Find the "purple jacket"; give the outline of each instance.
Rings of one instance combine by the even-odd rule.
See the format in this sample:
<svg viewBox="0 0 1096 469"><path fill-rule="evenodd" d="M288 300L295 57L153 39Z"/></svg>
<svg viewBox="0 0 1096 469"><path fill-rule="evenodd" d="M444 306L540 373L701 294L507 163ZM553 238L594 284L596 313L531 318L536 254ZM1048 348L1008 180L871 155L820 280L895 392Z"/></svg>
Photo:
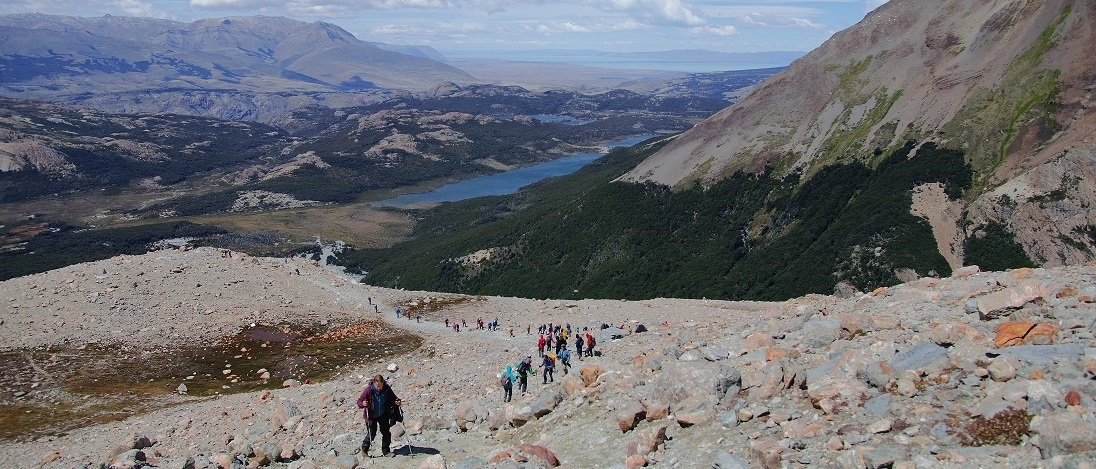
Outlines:
<svg viewBox="0 0 1096 469"><path fill-rule="evenodd" d="M395 402L400 399L394 393L390 385L386 385L383 391L376 390L372 381L363 390L357 401L357 406L363 410L363 417L367 424L371 424L376 413L373 409L375 400L374 393L380 392L384 395L387 408L381 413L392 417L396 412L398 407Z"/></svg>

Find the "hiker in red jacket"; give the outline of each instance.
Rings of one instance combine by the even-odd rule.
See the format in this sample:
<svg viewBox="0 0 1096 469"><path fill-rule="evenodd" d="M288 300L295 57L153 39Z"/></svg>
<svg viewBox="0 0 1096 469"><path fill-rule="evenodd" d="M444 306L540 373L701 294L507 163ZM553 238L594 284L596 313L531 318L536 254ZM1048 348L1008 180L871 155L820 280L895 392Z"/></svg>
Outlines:
<svg viewBox="0 0 1096 469"><path fill-rule="evenodd" d="M543 356L546 343L546 338L545 340L544 334L540 334L537 343L538 350L540 356Z"/></svg>
<svg viewBox="0 0 1096 469"><path fill-rule="evenodd" d="M394 393L391 387L387 385L383 376L378 374L369 383L363 390L357 402L357 406L363 410L363 414L367 427L367 435L361 445L362 453L368 457L368 453L371 442L379 430L382 436L382 455L388 457L392 457L391 446L391 433L390 428L398 421L402 421L402 413L400 409L402 402Z"/></svg>
<svg viewBox="0 0 1096 469"><path fill-rule="evenodd" d="M593 336L588 332L585 333L586 341L586 354L591 357L594 356L594 352L595 340Z"/></svg>

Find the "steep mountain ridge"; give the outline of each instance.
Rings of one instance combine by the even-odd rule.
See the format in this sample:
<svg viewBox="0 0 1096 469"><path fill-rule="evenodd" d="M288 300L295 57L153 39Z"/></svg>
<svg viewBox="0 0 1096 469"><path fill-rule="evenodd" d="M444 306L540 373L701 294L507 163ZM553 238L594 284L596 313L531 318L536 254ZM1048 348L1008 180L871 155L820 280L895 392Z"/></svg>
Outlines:
<svg viewBox="0 0 1096 469"><path fill-rule="evenodd" d="M1096 120L1092 106L1092 77L1096 64L1086 45L1096 42L1096 4L1049 0L920 2L893 0L867 15L861 23L838 34L739 101L683 135L620 179L631 181L652 181L684 188L696 180L708 186L740 170L758 173L771 166L777 176L798 173L810 176L826 165L859 161L871 165L908 140L937 143L943 147L962 151L975 173L975 183L961 201L967 211L965 220L950 219L970 236L990 222L1004 224L1024 246L1030 256L1046 266L1092 259L1095 241L1087 235L1095 221L1082 208L1096 202L1090 177ZM938 239L942 250L954 249L947 240Z"/></svg>

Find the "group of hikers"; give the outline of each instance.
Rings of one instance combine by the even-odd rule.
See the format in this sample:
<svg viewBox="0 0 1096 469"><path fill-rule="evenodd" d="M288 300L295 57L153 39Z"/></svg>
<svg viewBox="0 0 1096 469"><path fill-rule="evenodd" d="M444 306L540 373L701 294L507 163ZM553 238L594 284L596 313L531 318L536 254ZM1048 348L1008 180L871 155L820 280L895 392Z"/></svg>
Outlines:
<svg viewBox="0 0 1096 469"><path fill-rule="evenodd" d="M571 367L571 353L567 346L569 338L573 336L575 342L576 354L580 359L584 356L593 357L596 340L587 328L572 330L571 325L554 325L550 323L538 327L537 347L541 362L539 366L543 371L542 378L542 384L548 384L554 382L554 372L557 367L557 363L563 367L564 374L568 374ZM533 367L532 356L528 355L515 365L509 365L498 375L499 383L503 390L503 402L511 402L513 394L513 388L516 383L522 395L527 394L528 376L538 371Z"/></svg>

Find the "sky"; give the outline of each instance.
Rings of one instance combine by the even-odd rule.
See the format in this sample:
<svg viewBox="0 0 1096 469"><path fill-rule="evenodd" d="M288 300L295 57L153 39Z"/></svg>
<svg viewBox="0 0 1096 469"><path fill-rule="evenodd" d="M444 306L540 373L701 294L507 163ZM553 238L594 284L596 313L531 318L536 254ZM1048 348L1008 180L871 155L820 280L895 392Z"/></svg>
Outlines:
<svg viewBox="0 0 1096 469"><path fill-rule="evenodd" d="M700 49L724 52L810 51L836 32L855 24L886 0L471 0L0 0L0 14L37 13L92 17L105 15L147 17L189 22L199 19L254 15L283 16L307 22L322 21L338 25L364 41L430 46L449 56L484 57L506 51L541 49L592 49L611 52L648 52L685 49Z"/></svg>

